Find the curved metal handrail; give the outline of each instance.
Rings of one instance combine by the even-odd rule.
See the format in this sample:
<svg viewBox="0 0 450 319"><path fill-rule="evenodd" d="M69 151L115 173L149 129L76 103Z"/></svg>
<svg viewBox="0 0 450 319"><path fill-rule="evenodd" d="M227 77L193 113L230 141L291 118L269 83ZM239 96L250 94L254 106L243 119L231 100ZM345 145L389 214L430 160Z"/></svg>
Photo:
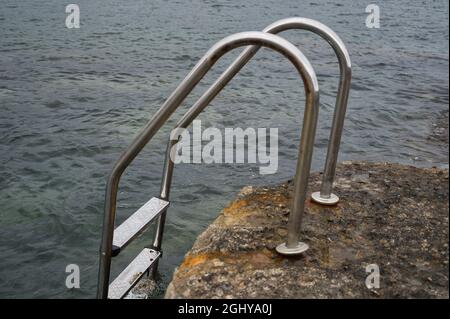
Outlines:
<svg viewBox="0 0 450 319"><path fill-rule="evenodd" d="M320 192L314 192L311 196L313 200L319 203L329 205L336 204L339 200L338 196L332 193L332 189L335 173L339 148L346 111L351 79L351 61L347 50L343 42L335 32L325 25L315 20L306 18L295 17L278 20L266 27L263 32L275 34L292 29L302 29L310 31L320 36L330 44L334 51L338 59L340 71L340 77L331 132L330 135L324 171ZM207 90L177 123L174 129L187 128L191 123L209 104L229 82L251 59L261 47L259 44L247 47ZM169 200L171 184L174 167L173 159L175 155L171 155L170 153L177 141L169 139L166 151L165 161L160 194L161 199ZM160 250L162 242L165 220L165 211L159 218L153 244L156 249ZM152 271L156 271L156 265Z"/></svg>
<svg viewBox="0 0 450 319"><path fill-rule="evenodd" d="M226 52L238 47L252 45L265 46L281 53L292 62L302 77L306 98L306 102L300 143L299 154L294 182L294 197L293 206L289 217L287 247L293 250L298 244L299 230L303 213L316 129L319 107L319 88L315 72L307 59L296 47L286 40L278 36L260 32L241 32L227 37L215 44L203 57L169 97L127 149L116 162L108 178L105 201L105 212L101 247L97 297L106 298L108 291L111 261L112 246L118 186L120 178L126 168L150 140L208 71Z"/></svg>
<svg viewBox="0 0 450 319"><path fill-rule="evenodd" d="M341 138L343 129L350 88L352 73L350 56L343 42L335 32L325 25L315 20L306 18L293 17L279 20L270 25L262 31L275 34L290 29L302 29L310 31L318 35L327 41L333 49L338 59L340 74L339 83L330 135L328 145L326 158L321 187L320 191L312 193L312 199L320 204L331 205L336 204L339 200L338 196L332 193L332 189L334 180ZM241 57L234 62L238 63ZM248 51L254 51L250 47Z"/></svg>
<svg viewBox="0 0 450 319"><path fill-rule="evenodd" d="M329 205L336 204L339 200L338 196L332 193L332 189L335 173L341 137L344 123L351 80L351 61L347 50L343 42L335 32L325 25L315 20L306 18L295 17L278 20L266 27L263 32L274 34L291 29L302 29L310 31L320 36L330 44L334 51L338 59L340 71L340 78L331 131L328 146L323 177L320 192L314 192L311 197L316 202ZM183 118L177 123L176 128L185 128L197 117L239 71L245 66L261 47L260 45L254 45L245 49L238 57L207 90L189 110ZM170 183L173 166L167 159L169 155L169 149L176 143L169 141L168 150L166 153L166 163L163 176L163 180L161 192L161 198L167 198L170 190ZM157 234L155 240L156 248L161 244Z"/></svg>

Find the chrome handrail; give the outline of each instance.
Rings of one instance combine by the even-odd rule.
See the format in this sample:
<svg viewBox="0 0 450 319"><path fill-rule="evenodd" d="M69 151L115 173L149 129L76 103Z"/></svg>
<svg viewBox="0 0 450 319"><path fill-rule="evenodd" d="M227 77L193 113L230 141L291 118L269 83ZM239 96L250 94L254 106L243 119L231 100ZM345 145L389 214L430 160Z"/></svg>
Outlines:
<svg viewBox="0 0 450 319"><path fill-rule="evenodd" d="M338 59L340 74L339 83L330 135L328 145L325 164L320 191L312 193L312 199L320 204L331 205L336 204L340 198L332 192L340 144L344 123L348 100L350 89L352 73L350 56L343 42L337 34L331 29L325 25L315 20L306 18L294 17L279 20L266 27L263 32L277 34L280 32L291 29L302 29L310 31L318 35L328 42L333 49ZM242 55L235 60L236 65L248 62L245 51ZM257 52L252 53L254 49L248 47L250 57ZM231 66L225 73L226 73L233 67ZM219 78L214 85L221 80Z"/></svg>
<svg viewBox="0 0 450 319"><path fill-rule="evenodd" d="M325 25L315 20L306 18L295 17L278 20L266 27L262 32L273 34L277 34L284 31L292 29L301 29L310 31L318 35L327 41L333 49L338 59L340 74L339 86L336 100L335 109L329 141L323 177L320 192L314 192L311 196L313 200L319 203L329 205L335 204L339 201L339 197L331 192L334 179L341 137L344 123L351 80L351 61L347 50L343 42L335 32ZM253 45L245 49L207 90L188 111L184 116L175 126L174 130L188 127L191 123L210 103L229 82L251 59L261 47L260 45ZM166 150L164 169L160 193L160 199L169 200L169 196L174 166L173 159L175 155L170 153L177 141L170 138ZM156 233L155 234L153 245L157 250L161 249L162 239L164 229L165 217L165 212L159 219ZM156 264L152 271L156 272L158 264Z"/></svg>
<svg viewBox="0 0 450 319"><path fill-rule="evenodd" d="M215 44L203 57L170 96L116 162L109 176L106 189L105 204L105 211L101 246L97 298L107 298L108 294L115 217L118 186L121 176L126 168L162 126L181 103L215 63L227 52L235 48L250 45L255 45L267 47L279 52L292 62L302 77L306 98L303 123L296 172L294 180L294 199L288 222L288 232L287 243L283 245L288 249L287 253L298 248L304 250L304 244L298 241L306 196L307 186L310 171L319 107L319 88L315 72L307 59L296 47L286 40L278 36L262 32L242 32L227 37ZM159 226L164 224L165 212L160 217Z"/></svg>
<svg viewBox="0 0 450 319"><path fill-rule="evenodd" d="M275 34L292 29L303 29L315 33L327 41L333 49L338 59L340 71L340 78L329 142L320 192L316 192L312 194L312 199L318 203L330 205L337 203L339 199L337 195L333 194L332 190L341 138L345 117L351 80L351 61L347 50L343 42L335 32L325 25L315 20L298 17L292 17L279 20L266 27L263 32ZM257 52L262 47L256 44L245 49L238 57L207 90L190 109L186 115L192 120L185 120L188 126L193 119L209 104L228 83L250 60ZM170 181L160 192L163 199L169 191ZM163 176L163 180L167 179L167 170L170 168L166 166ZM175 127L181 127L182 119ZM166 158L170 155L166 152Z"/></svg>

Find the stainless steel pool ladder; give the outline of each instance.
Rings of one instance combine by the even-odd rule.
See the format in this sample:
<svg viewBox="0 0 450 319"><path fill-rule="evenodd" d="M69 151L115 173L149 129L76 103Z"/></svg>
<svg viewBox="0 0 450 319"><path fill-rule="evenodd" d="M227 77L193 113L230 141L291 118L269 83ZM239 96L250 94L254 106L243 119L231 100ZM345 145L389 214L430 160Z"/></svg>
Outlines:
<svg viewBox="0 0 450 319"><path fill-rule="evenodd" d="M348 93L351 73L345 71L350 69L348 55L342 42L330 29L314 20L299 18L290 18L278 21L266 28L263 32L247 32L235 34L224 39L211 48L171 95L116 163L109 177L106 191L104 223L101 248L97 298L123 298L133 287L145 273L152 269L156 271L158 261L161 256L161 245L173 171L173 163L170 157L170 152L176 141L169 140L167 148L161 190L159 198L153 198L113 231L114 227L118 184L122 173L208 71L222 55L235 48L250 45L199 100L178 123L176 127L187 127L231 79L251 58L261 46L269 47L281 53L290 60L301 74L305 86L306 103L296 173L294 181L294 201L289 218L287 242L276 247L281 254L299 254L309 247L298 240L305 201L319 107L319 90L315 74L309 62L297 48L282 38L267 33L276 33L290 28L308 29L322 36L331 44L339 58L341 73L340 83L330 143L338 141L337 149L329 145L326 166L333 166L333 161L328 161L328 157L337 155ZM158 220L153 246L144 249L111 284L109 284L111 257L115 256L152 222ZM334 175L334 167L331 179L331 186ZM333 129L336 124L341 128ZM322 187L321 194L325 194Z"/></svg>

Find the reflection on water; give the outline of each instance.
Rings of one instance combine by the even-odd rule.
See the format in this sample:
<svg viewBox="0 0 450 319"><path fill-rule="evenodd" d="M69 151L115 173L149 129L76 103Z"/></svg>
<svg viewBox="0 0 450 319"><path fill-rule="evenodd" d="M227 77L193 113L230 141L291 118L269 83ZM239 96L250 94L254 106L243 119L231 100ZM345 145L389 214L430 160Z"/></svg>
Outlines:
<svg viewBox="0 0 450 319"><path fill-rule="evenodd" d="M0 6L0 137L0 297L60 297L81 298L94 297L105 179L115 159L207 49L218 40L232 33L249 30L260 30L277 19L293 16L314 18L333 28L344 39L352 58L354 76L340 159L350 159L399 162L423 166L448 165L448 140L432 138L436 131L436 123L449 123L441 118L448 116L448 1L398 1L381 4L381 29L366 29L365 24L365 4L352 1L287 1L276 5L270 1L227 1L219 5L211 1L198 1L187 4L180 1L125 1L111 0L95 3L86 0L78 1L81 11L81 28L77 30L64 28L65 4L55 0L40 2L3 0ZM205 126L228 127L279 127L279 173L268 176L258 175L258 165L180 165L176 168L161 266L160 294L170 278L172 271L198 235L242 186L250 184L276 183L293 175L304 98L298 77L291 64L269 50L263 49L227 87L200 118ZM316 69L322 91L320 116L313 167L319 170L323 165L339 70L332 49L318 37L301 31L290 31L282 34L301 48ZM119 223L158 191L164 147L173 120L156 137L127 171L121 182L118 215ZM180 111L185 110L239 52L232 52L216 65ZM81 269L81 289L69 291L65 288L65 265L77 263ZM149 232L131 246L114 266L114 275L138 252L139 246L149 243L151 236Z"/></svg>

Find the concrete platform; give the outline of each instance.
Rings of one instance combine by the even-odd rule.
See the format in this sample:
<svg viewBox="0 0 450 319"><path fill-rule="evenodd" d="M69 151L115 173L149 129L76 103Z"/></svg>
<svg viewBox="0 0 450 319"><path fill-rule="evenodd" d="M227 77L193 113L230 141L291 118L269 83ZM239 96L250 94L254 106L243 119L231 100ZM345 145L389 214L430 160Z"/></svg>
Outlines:
<svg viewBox="0 0 450 319"><path fill-rule="evenodd" d="M338 167L335 191L342 199L337 206L329 207L307 202L301 239L310 245L310 249L301 257L282 257L275 252L275 247L285 240L292 184L288 182L272 187L245 187L237 197L198 238L181 265L177 269L166 292L165 298L413 298L448 298L449 227L448 222L448 171L434 168L426 169L395 164L354 162L345 162ZM366 288L366 266L374 263L380 268L380 288ZM312 174L309 191L319 190L320 173Z"/></svg>

